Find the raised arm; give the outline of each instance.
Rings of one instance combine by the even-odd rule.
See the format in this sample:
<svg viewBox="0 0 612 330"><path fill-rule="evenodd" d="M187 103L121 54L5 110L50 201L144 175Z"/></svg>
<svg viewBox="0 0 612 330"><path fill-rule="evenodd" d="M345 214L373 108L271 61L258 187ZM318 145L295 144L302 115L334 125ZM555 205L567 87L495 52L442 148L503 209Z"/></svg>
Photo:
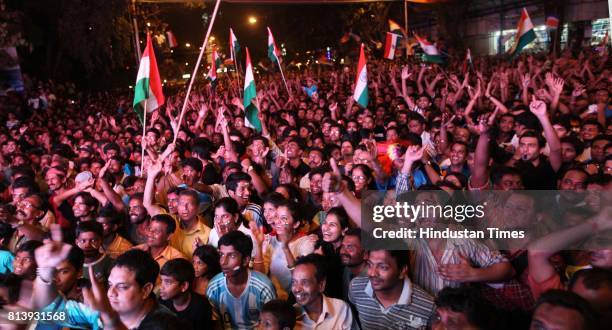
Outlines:
<svg viewBox="0 0 612 330"><path fill-rule="evenodd" d="M552 125L548 116L545 103L536 99L535 96L532 96L532 101L530 104L530 109L533 114L537 117L541 124L543 128L545 137L548 143L550 151L549 156L550 161L551 165L555 172L561 168L562 162L561 151L561 147L559 139Z"/></svg>

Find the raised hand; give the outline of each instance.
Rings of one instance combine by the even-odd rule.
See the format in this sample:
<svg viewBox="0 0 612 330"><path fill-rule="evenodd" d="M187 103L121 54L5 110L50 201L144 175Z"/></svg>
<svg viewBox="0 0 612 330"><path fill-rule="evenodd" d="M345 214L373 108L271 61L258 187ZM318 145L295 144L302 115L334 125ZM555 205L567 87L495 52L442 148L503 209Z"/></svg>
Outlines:
<svg viewBox="0 0 612 330"><path fill-rule="evenodd" d="M543 117L547 115L547 112L546 105L543 101L537 100L535 96L532 96L532 100L529 106L532 113L538 117Z"/></svg>
<svg viewBox="0 0 612 330"><path fill-rule="evenodd" d="M262 246L263 242L265 238L265 235L262 230L260 230L254 220L249 222L249 227L251 231L254 241L257 245L258 247Z"/></svg>
<svg viewBox="0 0 612 330"><path fill-rule="evenodd" d="M35 250L35 257L38 268L55 268L68 257L71 247L70 245L66 244L62 241L62 235L61 226L55 224L51 226L51 240L45 240L45 244Z"/></svg>
<svg viewBox="0 0 612 330"><path fill-rule="evenodd" d="M91 309L101 313L101 318L103 323L119 322L117 313L112 308L108 299L107 291L103 284L95 277L94 267L89 267L89 278L91 282L91 288L85 287L82 290L84 300Z"/></svg>
<svg viewBox="0 0 612 330"><path fill-rule="evenodd" d="M529 73L524 74L521 81L523 89L527 89L528 88L531 81L531 77L530 77Z"/></svg>
<svg viewBox="0 0 612 330"><path fill-rule="evenodd" d="M561 78L557 78L553 79L551 88L553 92L557 95L559 95L562 93L565 82L565 80Z"/></svg>
<svg viewBox="0 0 612 330"><path fill-rule="evenodd" d="M576 84L574 89L572 92L572 97L577 97L583 94L586 90L582 84Z"/></svg>
<svg viewBox="0 0 612 330"><path fill-rule="evenodd" d="M414 145L408 147L404 156L404 159L405 163L411 163L411 164L423 158L424 149L420 146Z"/></svg>
<svg viewBox="0 0 612 330"><path fill-rule="evenodd" d="M408 66L404 66L402 69L401 74L401 79L404 80L408 79L412 74L409 70Z"/></svg>

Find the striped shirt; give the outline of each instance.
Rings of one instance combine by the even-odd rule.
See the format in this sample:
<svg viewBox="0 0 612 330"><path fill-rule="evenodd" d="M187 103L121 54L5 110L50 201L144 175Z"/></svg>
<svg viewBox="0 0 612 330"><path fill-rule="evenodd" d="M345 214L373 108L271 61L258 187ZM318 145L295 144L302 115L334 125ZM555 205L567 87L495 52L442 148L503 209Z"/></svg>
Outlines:
<svg viewBox="0 0 612 330"><path fill-rule="evenodd" d="M265 303L276 298L274 287L269 279L261 273L254 271L249 271L248 281L245 288L240 297L234 297L227 286L226 279L223 273L218 274L210 280L207 290L207 295L212 307L212 316L214 320L221 320L224 329L254 329L259 321L259 312Z"/></svg>
<svg viewBox="0 0 612 330"><path fill-rule="evenodd" d="M264 223L263 210L261 206L257 204L253 203L248 203L244 210L242 212L243 217L249 222L254 220L258 228L264 227Z"/></svg>
<svg viewBox="0 0 612 330"><path fill-rule="evenodd" d="M408 278L404 279L404 284L401 295L396 304L392 305L387 308L383 307L376 298L372 287L368 277L360 276L353 279L349 293L349 301L354 304L358 312L362 330L375 329L425 329L429 320L435 311L434 298L418 286L412 284Z"/></svg>
<svg viewBox="0 0 612 330"><path fill-rule="evenodd" d="M410 268L412 272L412 278L415 283L430 293L435 295L445 287L459 287L461 282L445 280L437 273L438 264L426 240L411 240L416 245L412 250L411 258L412 264ZM467 257L473 265L482 268L488 267L501 262L509 262L506 258L497 251L491 250L485 245L474 240L467 238L465 239L448 239L442 256L440 260L440 264L459 264L461 261L460 255Z"/></svg>

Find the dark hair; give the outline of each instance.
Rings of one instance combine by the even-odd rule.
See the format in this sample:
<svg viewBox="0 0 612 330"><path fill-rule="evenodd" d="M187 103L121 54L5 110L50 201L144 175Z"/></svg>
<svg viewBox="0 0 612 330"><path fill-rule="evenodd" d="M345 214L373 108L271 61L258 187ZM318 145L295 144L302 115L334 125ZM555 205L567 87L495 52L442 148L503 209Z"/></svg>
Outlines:
<svg viewBox="0 0 612 330"><path fill-rule="evenodd" d="M528 137L536 138L537 139L539 148L543 148L546 144L546 141L544 137L539 132L532 130L527 130L521 135L519 140Z"/></svg>
<svg viewBox="0 0 612 330"><path fill-rule="evenodd" d="M166 233L169 235L175 232L176 228L176 224L174 220L170 215L166 214L157 214L151 218L151 221L156 221L165 224L167 228L166 229Z"/></svg>
<svg viewBox="0 0 612 330"><path fill-rule="evenodd" d="M322 176L322 177L324 176L326 172L330 172L332 170L327 166L323 165L312 169L311 170L308 175L309 179L312 180L312 177L317 174Z"/></svg>
<svg viewBox="0 0 612 330"><path fill-rule="evenodd" d="M27 252L30 256L30 257L34 258L34 252L37 248L42 246L43 244L42 242L35 240L29 240L20 245L16 250L15 253L16 254L20 252Z"/></svg>
<svg viewBox="0 0 612 330"><path fill-rule="evenodd" d="M167 191L167 195L173 194L180 195L181 192L187 189L183 187L172 187Z"/></svg>
<svg viewBox="0 0 612 330"><path fill-rule="evenodd" d="M333 214L337 217L341 227L341 229L345 229L345 228L349 227L349 217L347 213L344 209L343 207L333 207L327 212L326 219L329 215Z"/></svg>
<svg viewBox="0 0 612 330"><path fill-rule="evenodd" d="M220 259L219 253L217 249L211 245L202 245L197 247L193 253L193 256L198 258L207 265L207 271L205 275L209 280L216 275L221 272Z"/></svg>
<svg viewBox="0 0 612 330"><path fill-rule="evenodd" d="M271 300L264 304L262 308L261 313L269 313L273 315L278 322L278 327L283 330L287 328L293 330L296 323L296 319L295 310L291 303L284 300L276 299L275 300Z"/></svg>
<svg viewBox="0 0 612 330"><path fill-rule="evenodd" d="M576 155L579 156L583 153L584 149L584 145L576 136L572 134L572 135L565 136L560 139L560 143L566 143L571 144L574 148L576 152Z"/></svg>
<svg viewBox="0 0 612 330"><path fill-rule="evenodd" d="M227 177L225 185L228 191L232 191L235 192L239 182L244 181L251 182L251 177L247 174L243 172L236 172L231 174Z"/></svg>
<svg viewBox="0 0 612 330"><path fill-rule="evenodd" d="M66 261L72 265L77 271L81 271L83 269L84 263L84 255L83 251L79 248L75 246L71 246Z"/></svg>
<svg viewBox="0 0 612 330"><path fill-rule="evenodd" d="M291 184L281 184L276 187L278 188L282 188L286 189L289 194L289 201L300 203L302 202L302 196L299 190L295 185ZM275 206L279 206L281 205L277 205Z"/></svg>
<svg viewBox="0 0 612 330"><path fill-rule="evenodd" d="M286 207L291 215L294 221L295 222L299 222L301 226L303 224L304 216L304 211L300 204L297 203L292 201L286 201L280 205L278 206L281 207Z"/></svg>
<svg viewBox="0 0 612 330"><path fill-rule="evenodd" d="M574 273L570 280L568 284L568 289L572 291L577 282L581 279L584 286L589 289L594 290L598 290L600 287L605 286L612 288L612 271L600 268L592 268L588 269L582 269Z"/></svg>
<svg viewBox="0 0 612 330"><path fill-rule="evenodd" d="M263 204L268 203L272 204L276 207L280 205L286 200L283 195L277 192L270 192L265 196L263 200Z"/></svg>
<svg viewBox="0 0 612 330"><path fill-rule="evenodd" d="M361 238L362 232L360 228L356 227L354 228L348 228L344 234L345 238L347 236L353 236L358 237L361 241Z"/></svg>
<svg viewBox="0 0 612 330"><path fill-rule="evenodd" d="M98 209L99 203L90 193L85 191L81 191L75 195L74 200L76 200L79 196L83 200L84 204L89 207L94 207L94 209Z"/></svg>
<svg viewBox="0 0 612 330"><path fill-rule="evenodd" d="M137 200L144 201L144 193L136 193L134 194L130 197L130 201L135 199Z"/></svg>
<svg viewBox="0 0 612 330"><path fill-rule="evenodd" d="M324 256L314 253L312 253L307 255L299 257L295 262L295 267L302 265L307 265L309 264L314 266L315 270L315 277L319 283L326 279L327 275L327 264Z"/></svg>
<svg viewBox="0 0 612 330"><path fill-rule="evenodd" d="M179 193L179 197L184 196L188 196L192 198L196 205L199 205L199 198L198 194L195 190L191 189L185 189Z"/></svg>
<svg viewBox="0 0 612 330"><path fill-rule="evenodd" d="M495 329L493 315L495 315L495 311L491 304L481 297L477 289L468 287L462 287L456 288L446 287L440 291L435 301L437 308L445 308L454 312L462 313L471 324L481 329Z"/></svg>
<svg viewBox="0 0 612 330"><path fill-rule="evenodd" d="M188 166L194 169L199 175L198 178L201 174L203 169L203 165L201 161L199 159L191 157L190 157L188 158L187 158L182 161L182 165L183 167Z"/></svg>
<svg viewBox="0 0 612 330"><path fill-rule="evenodd" d="M37 209L38 209L43 212L43 216L49 209L50 208L48 200L41 193L31 192L33 193L29 193L23 198L28 198L33 197L37 199L38 199L38 204Z"/></svg>
<svg viewBox="0 0 612 330"><path fill-rule="evenodd" d="M214 209L216 209L220 207L224 209L227 212L233 215L239 215L241 214L240 209L237 202L232 198L230 197L225 197L216 201L214 205Z"/></svg>
<svg viewBox="0 0 612 330"><path fill-rule="evenodd" d="M549 290L543 293L536 302L534 307L534 311L543 304L549 304L549 305L561 307L573 310L577 312L582 316L583 320L584 329L597 329L597 318L596 313L593 308L589 303L589 302L577 294L566 290L554 290Z"/></svg>
<svg viewBox="0 0 612 330"><path fill-rule="evenodd" d="M384 251L388 253L390 257L394 259L396 263L398 269L401 273L402 268L406 266L406 267L409 266L410 260L410 254L408 250L394 250L382 249L378 248L376 249L370 250L370 252L375 251Z"/></svg>
<svg viewBox="0 0 612 330"><path fill-rule="evenodd" d="M159 264L153 259L149 253L139 249L131 249L120 255L116 260L113 267L124 267L135 273L135 278L140 287L144 287L148 282L155 286L159 271Z"/></svg>
<svg viewBox="0 0 612 330"><path fill-rule="evenodd" d="M172 277L181 284L187 282L191 288L192 283L195 279L195 273L193 265L188 261L182 258L175 258L177 259L172 259L166 262L160 271L160 275L170 276Z"/></svg>
<svg viewBox="0 0 612 330"><path fill-rule="evenodd" d="M117 212L115 210L112 206L107 206L100 208L100 209L98 213L97 218L109 218L111 219L111 223L116 225L120 225L122 221L120 214Z"/></svg>
<svg viewBox="0 0 612 330"><path fill-rule="evenodd" d="M21 284L22 279L18 276L13 273L7 272L9 273L4 273L0 274L0 288L6 288L8 292L8 301L0 301L0 305L9 304L14 304L19 300Z"/></svg>
<svg viewBox="0 0 612 330"><path fill-rule="evenodd" d="M38 187L36 183L32 177L26 176L21 176L14 180L14 181L11 185L12 189L22 188L26 188L28 189L27 193L36 192L38 191ZM14 172L11 173L15 174Z"/></svg>
<svg viewBox="0 0 612 330"><path fill-rule="evenodd" d="M15 230L10 224L2 222L0 222L0 240L3 239L5 240L4 244L8 244L10 239L11 239L15 231Z"/></svg>
<svg viewBox="0 0 612 330"><path fill-rule="evenodd" d="M517 169L513 167L504 166L496 169L492 171L491 176L491 180L492 180L494 184L499 184L504 176L507 175L519 176L522 180L522 173Z"/></svg>
<svg viewBox="0 0 612 330"><path fill-rule="evenodd" d="M74 237L79 237L81 233L89 232L93 232L94 233L101 238L103 237L103 228L101 224L96 221L87 221L83 222L80 222L77 226L75 232L76 236Z"/></svg>
<svg viewBox="0 0 612 330"><path fill-rule="evenodd" d="M252 252L253 247L253 243L250 237L246 236L245 234L240 231L232 231L222 236L218 242L219 249L222 246L231 246L241 254L243 258L250 257Z"/></svg>

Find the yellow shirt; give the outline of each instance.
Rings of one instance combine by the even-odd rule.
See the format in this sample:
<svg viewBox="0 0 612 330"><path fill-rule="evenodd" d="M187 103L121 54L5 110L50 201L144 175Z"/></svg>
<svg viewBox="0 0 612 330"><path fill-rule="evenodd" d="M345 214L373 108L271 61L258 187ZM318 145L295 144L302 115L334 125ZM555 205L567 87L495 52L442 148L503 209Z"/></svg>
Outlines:
<svg viewBox="0 0 612 330"><path fill-rule="evenodd" d="M111 243L105 250L105 252L111 256L111 258L115 259L126 251L132 248L133 245L128 240L117 234L114 239Z"/></svg>
<svg viewBox="0 0 612 330"><path fill-rule="evenodd" d="M208 239L211 229L203 223L201 218L199 216L196 226L192 229L188 231L181 226L177 226L177 228L170 240L170 245L178 250L186 256L191 257L195 249L196 238L200 238L199 239L203 245L208 243Z"/></svg>
<svg viewBox="0 0 612 330"><path fill-rule="evenodd" d="M157 263L161 269L169 260L181 258L186 259L185 255L176 249L169 245L160 253L156 256L152 256ZM149 246L146 244L142 244L134 247L134 249L139 249L151 253Z"/></svg>

